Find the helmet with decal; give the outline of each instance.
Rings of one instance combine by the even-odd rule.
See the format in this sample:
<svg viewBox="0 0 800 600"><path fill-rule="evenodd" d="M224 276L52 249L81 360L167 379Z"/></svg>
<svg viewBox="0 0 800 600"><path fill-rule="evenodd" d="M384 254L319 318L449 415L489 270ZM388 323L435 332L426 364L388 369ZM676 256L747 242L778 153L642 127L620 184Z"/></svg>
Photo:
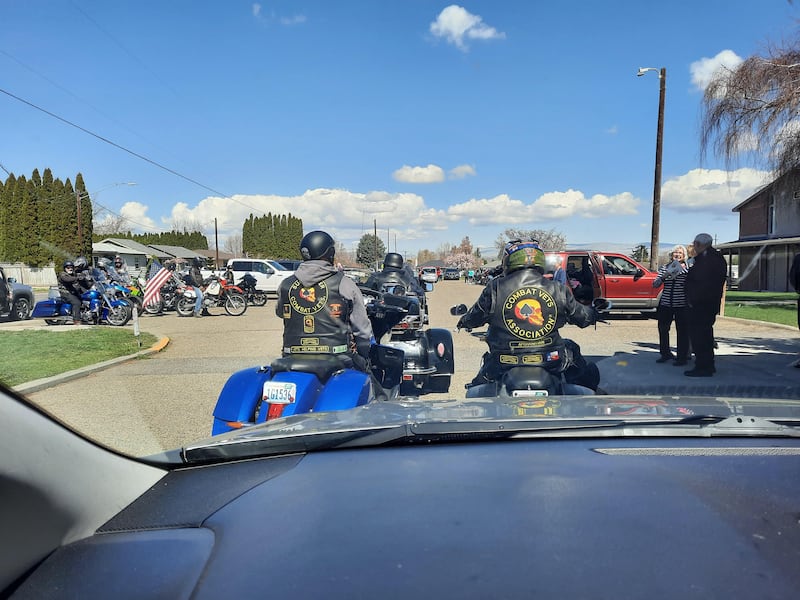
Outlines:
<svg viewBox="0 0 800 600"><path fill-rule="evenodd" d="M524 268L538 268L540 272L544 272L545 266L545 255L536 241L530 241L512 240L505 245L503 256L503 269L505 274Z"/></svg>

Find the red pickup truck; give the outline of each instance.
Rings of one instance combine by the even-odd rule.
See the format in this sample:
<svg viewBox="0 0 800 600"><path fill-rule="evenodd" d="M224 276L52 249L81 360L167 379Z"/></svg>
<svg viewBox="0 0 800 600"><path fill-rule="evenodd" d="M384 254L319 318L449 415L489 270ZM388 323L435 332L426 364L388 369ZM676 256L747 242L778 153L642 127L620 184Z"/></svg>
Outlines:
<svg viewBox="0 0 800 600"><path fill-rule="evenodd" d="M657 275L628 256L620 253L593 251L546 252L546 276L552 276L559 267L566 269L570 286L578 299L587 304L592 298L603 297L612 302L614 310L626 310L651 311L657 307L662 287L654 288L653 283Z"/></svg>

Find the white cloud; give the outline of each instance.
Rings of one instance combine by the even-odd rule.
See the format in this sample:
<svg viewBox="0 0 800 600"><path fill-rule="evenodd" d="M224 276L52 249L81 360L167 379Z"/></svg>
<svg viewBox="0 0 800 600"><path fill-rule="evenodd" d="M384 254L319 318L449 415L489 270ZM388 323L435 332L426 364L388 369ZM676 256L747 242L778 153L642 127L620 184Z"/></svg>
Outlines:
<svg viewBox="0 0 800 600"><path fill-rule="evenodd" d="M290 17L281 17L279 20L282 25L290 26L295 25L302 24L306 22L306 16L301 14Z"/></svg>
<svg viewBox="0 0 800 600"><path fill-rule="evenodd" d="M147 216L148 206L138 202L126 202L119 211L119 215L126 219L122 226L126 229L139 230L145 229L149 231L160 231L169 229L160 226L151 218ZM98 225L115 219L112 215L107 215L102 220L98 221Z"/></svg>
<svg viewBox="0 0 800 600"><path fill-rule="evenodd" d="M748 198L759 188L769 182L769 173L749 168L742 168L732 172L720 170L694 169L684 175L670 179L662 185L662 207L680 211L730 213L732 208Z"/></svg>
<svg viewBox="0 0 800 600"><path fill-rule="evenodd" d="M256 18L260 17L262 8L260 4L256 3L252 4L252 13Z"/></svg>
<svg viewBox="0 0 800 600"><path fill-rule="evenodd" d="M503 194L487 199L472 199L464 203L453 205L448 210L448 216L467 219L471 225L490 224L499 224L514 225L527 222L559 220L574 217L598 218L622 215L635 215L640 201L627 191L610 197L598 194L587 198L582 192L570 189L565 192L548 192L529 204Z"/></svg>
<svg viewBox="0 0 800 600"><path fill-rule="evenodd" d="M469 176L476 176L476 171L474 167L470 165L459 165L449 171L448 175L450 179L463 179Z"/></svg>
<svg viewBox="0 0 800 600"><path fill-rule="evenodd" d="M616 135L618 132L618 125L614 125L607 129L606 128L606 133L610 135Z"/></svg>
<svg viewBox="0 0 800 600"><path fill-rule="evenodd" d="M712 58L705 57L690 64L690 70L692 82L700 91L704 91L717 71L720 69L734 70L744 60L731 50L723 50Z"/></svg>
<svg viewBox="0 0 800 600"><path fill-rule="evenodd" d="M434 36L443 38L463 51L468 49L465 40L478 40L505 39L505 33L500 32L484 23L481 17L470 13L462 7L457 5L450 5L442 10L435 21L431 23L429 29Z"/></svg>
<svg viewBox="0 0 800 600"><path fill-rule="evenodd" d="M393 178L397 181L408 183L439 183L445 180L445 174L443 169L436 165L430 164L425 167L417 166L413 167L406 165L393 172Z"/></svg>

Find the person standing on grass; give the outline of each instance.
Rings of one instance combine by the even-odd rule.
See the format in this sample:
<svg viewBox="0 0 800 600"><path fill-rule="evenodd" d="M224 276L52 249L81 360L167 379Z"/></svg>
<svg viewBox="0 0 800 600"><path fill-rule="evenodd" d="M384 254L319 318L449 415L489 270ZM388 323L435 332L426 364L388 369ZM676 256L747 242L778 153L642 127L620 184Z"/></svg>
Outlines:
<svg viewBox="0 0 800 600"><path fill-rule="evenodd" d="M715 365L713 325L720 310L721 301L726 280L727 264L721 253L712 247L713 239L707 232L696 235L693 245L695 253L695 260L686 277L686 294L689 307L689 324L690 338L695 357L695 367L683 373L690 377L711 377L716 370Z"/></svg>

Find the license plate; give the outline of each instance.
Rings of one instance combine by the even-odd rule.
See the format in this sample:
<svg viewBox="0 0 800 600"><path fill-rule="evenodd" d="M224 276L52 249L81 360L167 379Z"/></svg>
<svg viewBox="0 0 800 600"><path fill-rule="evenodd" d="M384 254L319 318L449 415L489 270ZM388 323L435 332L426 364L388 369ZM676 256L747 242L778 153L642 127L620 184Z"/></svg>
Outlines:
<svg viewBox="0 0 800 600"><path fill-rule="evenodd" d="M549 395L548 390L514 390L512 393L512 397L544 397Z"/></svg>
<svg viewBox="0 0 800 600"><path fill-rule="evenodd" d="M263 388L262 401L275 404L290 404L295 402L296 396L296 384L288 382L265 382Z"/></svg>

